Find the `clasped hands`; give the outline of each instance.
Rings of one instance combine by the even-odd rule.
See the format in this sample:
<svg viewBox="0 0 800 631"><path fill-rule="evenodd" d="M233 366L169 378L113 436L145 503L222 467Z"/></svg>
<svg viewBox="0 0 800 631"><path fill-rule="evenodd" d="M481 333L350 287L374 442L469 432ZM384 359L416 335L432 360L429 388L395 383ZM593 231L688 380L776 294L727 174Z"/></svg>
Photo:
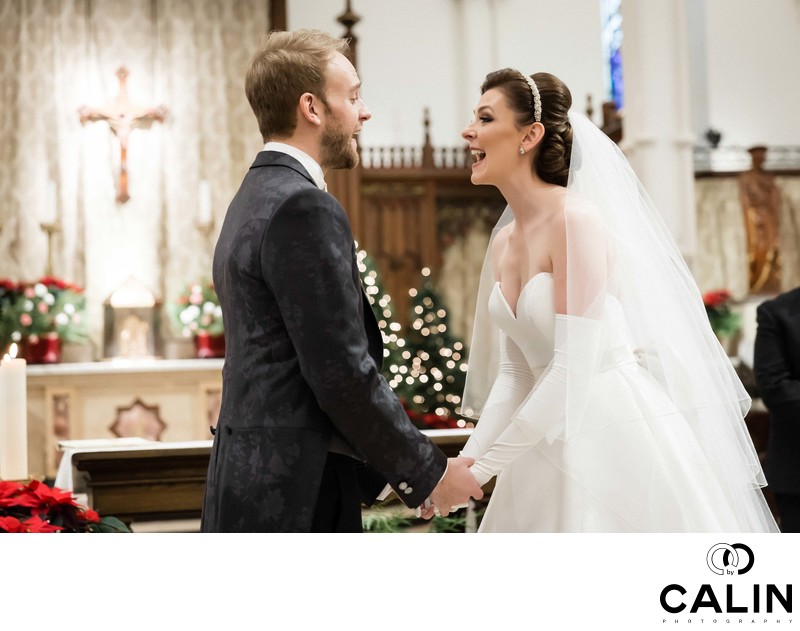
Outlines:
<svg viewBox="0 0 800 631"><path fill-rule="evenodd" d="M417 509L419 515L425 519L430 519L435 515L447 516L453 510L467 505L470 498L480 500L483 496L483 492L470 468L475 461L471 458L460 456L456 458L449 458L446 473L431 493L429 500Z"/></svg>

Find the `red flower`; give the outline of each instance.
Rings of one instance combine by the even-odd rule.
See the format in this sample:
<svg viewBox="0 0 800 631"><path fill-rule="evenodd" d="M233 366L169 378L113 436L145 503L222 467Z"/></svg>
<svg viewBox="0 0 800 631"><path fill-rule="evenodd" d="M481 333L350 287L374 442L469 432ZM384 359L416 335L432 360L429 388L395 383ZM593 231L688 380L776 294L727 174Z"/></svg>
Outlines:
<svg viewBox="0 0 800 631"><path fill-rule="evenodd" d="M24 521L22 524L24 532L35 533L50 533L64 530L63 527L54 525L46 520L42 520L39 515L34 515L34 516Z"/></svg>
<svg viewBox="0 0 800 631"><path fill-rule="evenodd" d="M33 508L39 506L39 500L29 492L26 486L17 482L0 482L0 508L7 507L14 507Z"/></svg>
<svg viewBox="0 0 800 631"><path fill-rule="evenodd" d="M703 295L703 301L705 306L711 308L718 308L731 298L731 294L726 290L714 290L708 292Z"/></svg>
<svg viewBox="0 0 800 631"><path fill-rule="evenodd" d="M99 523L100 519L99 515L96 511L87 508L82 511L82 516L84 520L90 523Z"/></svg>
<svg viewBox="0 0 800 631"><path fill-rule="evenodd" d="M61 290L70 290L80 294L84 290L75 284L67 282L59 278L51 276L46 276L39 279L37 283L43 284L49 288L55 288Z"/></svg>
<svg viewBox="0 0 800 631"><path fill-rule="evenodd" d="M56 488L51 488L36 479L27 485L17 482L0 482L0 532L130 532L124 524L112 518L102 520L96 511L78 504L71 492Z"/></svg>
<svg viewBox="0 0 800 631"><path fill-rule="evenodd" d="M67 287L67 283L64 281L55 277L50 276L46 276L39 279L37 282L44 285L48 287L54 287L58 289L64 289Z"/></svg>
<svg viewBox="0 0 800 631"><path fill-rule="evenodd" d="M16 533L23 532L23 528L21 522L17 518L10 516L0 516L0 532L12 533Z"/></svg>
<svg viewBox="0 0 800 631"><path fill-rule="evenodd" d="M55 487L51 488L43 484L37 480L33 480L28 487L30 491L38 501L38 507L46 510L66 505L76 507L77 505L71 492L62 490Z"/></svg>
<svg viewBox="0 0 800 631"><path fill-rule="evenodd" d="M4 497L13 495L25 488L23 484L13 481L4 481L0 480L0 500Z"/></svg>

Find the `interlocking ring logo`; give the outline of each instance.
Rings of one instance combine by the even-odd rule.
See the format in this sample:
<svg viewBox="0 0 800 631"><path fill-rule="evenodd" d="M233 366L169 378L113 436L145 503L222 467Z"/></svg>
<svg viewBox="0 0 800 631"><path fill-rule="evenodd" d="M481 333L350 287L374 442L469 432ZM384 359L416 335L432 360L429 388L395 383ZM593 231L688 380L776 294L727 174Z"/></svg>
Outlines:
<svg viewBox="0 0 800 631"><path fill-rule="evenodd" d="M707 563L712 572L719 575L730 575L734 574L734 568L736 574L741 575L747 572L753 567L754 561L754 555L751 549L747 545L740 543L729 544L723 543L718 543L710 548L707 555ZM746 553L747 557L747 563L745 564L741 553Z"/></svg>

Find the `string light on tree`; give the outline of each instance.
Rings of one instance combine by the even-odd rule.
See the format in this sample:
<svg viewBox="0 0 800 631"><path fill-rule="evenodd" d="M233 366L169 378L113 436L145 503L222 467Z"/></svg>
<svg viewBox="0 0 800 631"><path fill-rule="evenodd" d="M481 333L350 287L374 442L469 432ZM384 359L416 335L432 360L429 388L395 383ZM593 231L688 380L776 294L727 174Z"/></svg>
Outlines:
<svg viewBox="0 0 800 631"><path fill-rule="evenodd" d="M466 372L465 351L463 344L449 333L446 309L431 282L429 268L422 269L423 281L421 289L411 289L409 293L412 299L412 327L404 339L401 325L395 321L391 296L384 290L375 263L365 250L360 250L356 244L358 266L365 292L376 316L383 337L384 349L383 374L393 391L403 402L412 421L419 426L425 428L471 427L472 423L460 418L459 413Z"/></svg>
<svg viewBox="0 0 800 631"><path fill-rule="evenodd" d="M406 342L401 334L401 325L395 321L391 296L384 290L375 263L365 250L359 249L356 242L357 256L357 263L366 294L375 314L382 335L384 348L383 374L398 397L405 399L404 380L409 370L406 364L411 355L404 349Z"/></svg>
<svg viewBox="0 0 800 631"><path fill-rule="evenodd" d="M466 355L463 343L452 335L449 329L447 310L440 295L435 289L429 268L423 268L421 288L408 291L412 302L410 328L406 337L406 349L403 354L404 361L410 362L410 371L405 380L414 409L422 415L434 415L449 419L450 425L464 427L469 424L460 417L460 406L467 370Z"/></svg>

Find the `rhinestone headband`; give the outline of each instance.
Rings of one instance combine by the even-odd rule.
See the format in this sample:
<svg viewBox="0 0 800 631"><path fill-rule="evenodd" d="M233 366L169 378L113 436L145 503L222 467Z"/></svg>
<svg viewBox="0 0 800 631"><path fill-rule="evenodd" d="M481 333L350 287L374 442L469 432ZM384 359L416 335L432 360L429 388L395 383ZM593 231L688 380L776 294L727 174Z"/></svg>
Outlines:
<svg viewBox="0 0 800 631"><path fill-rule="evenodd" d="M542 109L540 93L534 80L530 76L520 73L529 85L533 97L534 109L534 118L535 122L541 122Z"/></svg>

